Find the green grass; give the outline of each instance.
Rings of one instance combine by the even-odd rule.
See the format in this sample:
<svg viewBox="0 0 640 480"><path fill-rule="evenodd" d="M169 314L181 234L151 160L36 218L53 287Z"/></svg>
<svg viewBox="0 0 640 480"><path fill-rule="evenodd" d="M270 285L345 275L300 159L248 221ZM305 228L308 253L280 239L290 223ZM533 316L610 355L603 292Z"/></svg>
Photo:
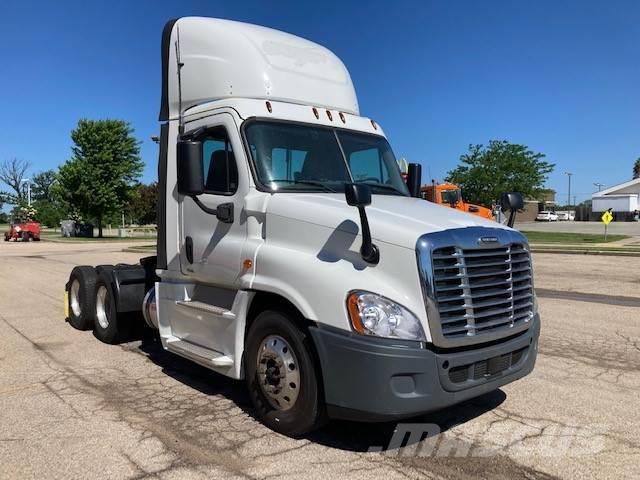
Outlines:
<svg viewBox="0 0 640 480"><path fill-rule="evenodd" d="M627 252L640 253L640 248L635 247L617 247L588 245L566 246L559 246L552 244L539 244L532 247L532 251L543 252L546 250L553 251L576 251L595 252L599 251L606 252Z"/></svg>
<svg viewBox="0 0 640 480"><path fill-rule="evenodd" d="M557 244L586 245L606 242L605 241L604 234L593 234L575 233L555 232L523 231L521 232L528 237L530 243L535 244ZM630 237L626 235L615 234L607 235L606 243L625 239Z"/></svg>

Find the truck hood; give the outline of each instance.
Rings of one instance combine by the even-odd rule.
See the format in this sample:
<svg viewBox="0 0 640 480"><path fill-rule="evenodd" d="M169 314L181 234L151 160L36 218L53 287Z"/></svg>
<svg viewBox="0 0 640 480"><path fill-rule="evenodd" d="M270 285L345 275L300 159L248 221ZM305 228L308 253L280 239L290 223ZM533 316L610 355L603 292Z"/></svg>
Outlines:
<svg viewBox="0 0 640 480"><path fill-rule="evenodd" d="M378 241L413 249L419 236L425 234L449 229L480 226L507 229L507 227L485 219L444 206L438 205L419 198L385 195L372 195L372 203L366 209L373 239ZM344 194L302 193L279 193L271 196L267 205L267 216L276 215L297 221L315 224L352 233L360 230L360 222L357 208L346 205Z"/></svg>

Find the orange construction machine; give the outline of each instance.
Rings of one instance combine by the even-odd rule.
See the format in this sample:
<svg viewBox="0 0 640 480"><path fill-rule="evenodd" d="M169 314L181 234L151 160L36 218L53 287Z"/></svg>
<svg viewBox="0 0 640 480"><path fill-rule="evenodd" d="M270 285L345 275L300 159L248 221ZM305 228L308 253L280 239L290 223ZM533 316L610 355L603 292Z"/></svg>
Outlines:
<svg viewBox="0 0 640 480"><path fill-rule="evenodd" d="M435 183L422 186L421 193L423 199L439 204L448 205L453 208L491 220L495 220L491 209L485 207L467 203L462 198L461 190L456 184L446 183L438 184Z"/></svg>

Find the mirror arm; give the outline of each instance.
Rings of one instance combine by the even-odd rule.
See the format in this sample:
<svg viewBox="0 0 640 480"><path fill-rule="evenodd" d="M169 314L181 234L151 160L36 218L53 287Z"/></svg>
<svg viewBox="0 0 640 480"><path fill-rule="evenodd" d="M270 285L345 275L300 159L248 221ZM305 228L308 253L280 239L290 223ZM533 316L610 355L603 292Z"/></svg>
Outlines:
<svg viewBox="0 0 640 480"><path fill-rule="evenodd" d="M371 264L378 264L380 255L377 247L372 242L368 220L364 206L358 206L362 231L362 245L360 251L363 260Z"/></svg>
<svg viewBox="0 0 640 480"><path fill-rule="evenodd" d="M508 227L513 228L515 222L516 214L516 210L512 209L513 210L510 210L509 216L507 224Z"/></svg>
<svg viewBox="0 0 640 480"><path fill-rule="evenodd" d="M234 203L225 203L221 204L216 208L211 208L202 203L196 195L189 195L199 208L208 214L215 215L221 222L226 223L233 223L234 219Z"/></svg>

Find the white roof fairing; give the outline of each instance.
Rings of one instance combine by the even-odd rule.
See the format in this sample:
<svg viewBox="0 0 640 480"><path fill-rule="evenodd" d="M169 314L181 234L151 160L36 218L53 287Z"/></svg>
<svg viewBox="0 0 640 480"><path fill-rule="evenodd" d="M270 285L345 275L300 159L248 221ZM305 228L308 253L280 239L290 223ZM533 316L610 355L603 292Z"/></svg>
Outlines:
<svg viewBox="0 0 640 480"><path fill-rule="evenodd" d="M163 96L160 119L165 120L179 118L179 104L177 64L177 44L182 65L181 76L182 111L201 103L227 98L243 98L266 99L328 108L358 115L359 111L355 92L349 73L340 59L327 49L310 41L283 32L260 26L227 20L198 17L183 17L168 26L167 37L163 42L163 69Z"/></svg>

